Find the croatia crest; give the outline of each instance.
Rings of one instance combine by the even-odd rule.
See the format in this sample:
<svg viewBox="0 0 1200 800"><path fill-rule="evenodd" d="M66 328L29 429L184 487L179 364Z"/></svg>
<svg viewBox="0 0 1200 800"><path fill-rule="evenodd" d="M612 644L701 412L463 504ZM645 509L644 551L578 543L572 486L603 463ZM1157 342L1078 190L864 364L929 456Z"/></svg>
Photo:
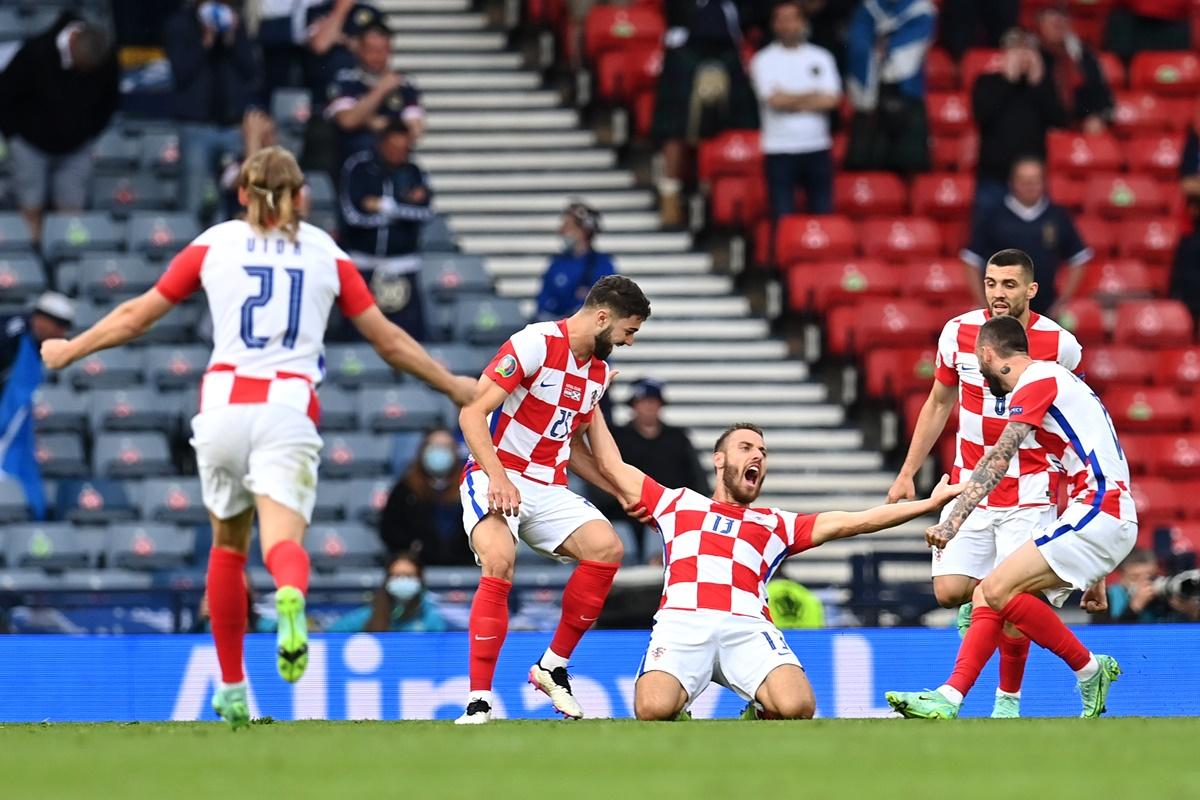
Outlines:
<svg viewBox="0 0 1200 800"><path fill-rule="evenodd" d="M563 395L566 399L576 401L581 401L582 397L582 391L579 387L566 386L564 388Z"/></svg>
<svg viewBox="0 0 1200 800"><path fill-rule="evenodd" d="M517 368L517 362L514 356L510 354L503 357L497 364L494 371L500 376L504 378L511 377L515 372Z"/></svg>

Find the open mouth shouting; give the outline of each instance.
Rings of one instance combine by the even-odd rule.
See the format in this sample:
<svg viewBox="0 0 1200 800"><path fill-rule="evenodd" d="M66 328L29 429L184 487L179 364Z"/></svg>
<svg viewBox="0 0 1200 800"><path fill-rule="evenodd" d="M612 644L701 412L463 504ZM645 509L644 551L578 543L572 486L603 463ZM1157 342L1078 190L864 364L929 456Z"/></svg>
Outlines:
<svg viewBox="0 0 1200 800"><path fill-rule="evenodd" d="M757 489L762 472L762 465L755 463L747 466L743 473L743 483L746 489L752 490Z"/></svg>

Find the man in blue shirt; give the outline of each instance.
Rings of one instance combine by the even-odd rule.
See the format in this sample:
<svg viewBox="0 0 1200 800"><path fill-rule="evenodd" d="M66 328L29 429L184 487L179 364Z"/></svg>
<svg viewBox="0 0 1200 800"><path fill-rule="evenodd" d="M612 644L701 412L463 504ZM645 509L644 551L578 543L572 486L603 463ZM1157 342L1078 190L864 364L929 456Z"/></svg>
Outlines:
<svg viewBox="0 0 1200 800"><path fill-rule="evenodd" d="M314 105L319 108L327 99L326 92L341 70L354 68L357 62L351 48L356 39L372 26L386 26L383 14L371 5L348 0L328 0L309 6L304 12L304 23L306 28L307 52L304 67L305 81L311 92Z"/></svg>
<svg viewBox="0 0 1200 800"><path fill-rule="evenodd" d="M1195 108L1193 122L1188 131L1180 164L1181 187L1186 203L1186 216L1192 230L1180 239L1175 256L1171 279L1171 296L1181 300L1188 305L1194 318L1200 319L1200 103Z"/></svg>
<svg viewBox="0 0 1200 800"><path fill-rule="evenodd" d="M537 319L542 320L557 320L571 315L581 307L584 299L594 283L601 278L616 274L611 255L593 250L593 240L600 230L601 218L597 210L580 201L572 201L565 210L559 231L563 242L563 251L553 257L543 277L543 284L537 299Z"/></svg>
<svg viewBox="0 0 1200 800"><path fill-rule="evenodd" d="M1083 242L1069 213L1065 208L1050 202L1045 193L1044 165L1039 158L1025 157L1017 160L1012 168L1008 192L1001 206L980 218L973 227L969 244L959 255L967 267L968 279L978 305L985 306L982 283L982 268L991 254L1005 248L1016 248L1028 253L1033 261L1038 292L1029 305L1039 314L1053 316L1074 296L1087 264L1093 257L1093 251ZM1056 274L1064 263L1069 269L1061 295L1056 294Z"/></svg>

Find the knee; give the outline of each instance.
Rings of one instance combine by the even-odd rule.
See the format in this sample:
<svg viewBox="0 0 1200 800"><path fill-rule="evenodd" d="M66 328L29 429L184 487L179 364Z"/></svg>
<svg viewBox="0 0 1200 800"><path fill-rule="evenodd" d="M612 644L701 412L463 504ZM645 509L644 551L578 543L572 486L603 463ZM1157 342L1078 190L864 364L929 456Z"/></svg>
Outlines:
<svg viewBox="0 0 1200 800"><path fill-rule="evenodd" d="M670 721L675 719L681 710L670 703L660 698L652 698L644 696L635 696L635 717L640 721Z"/></svg>
<svg viewBox="0 0 1200 800"><path fill-rule="evenodd" d="M996 582L986 578L980 585L978 594L982 597L983 601L994 611L998 613L1002 611L1014 594L1005 587L1001 586Z"/></svg>
<svg viewBox="0 0 1200 800"><path fill-rule="evenodd" d="M590 559L604 563L619 564L623 562L625 551L624 545L619 536L616 535L614 531L611 537L600 545Z"/></svg>
<svg viewBox="0 0 1200 800"><path fill-rule="evenodd" d="M480 559L483 576L511 581L515 570L515 551L513 552L490 552L480 555Z"/></svg>
<svg viewBox="0 0 1200 800"><path fill-rule="evenodd" d="M936 601L941 608L955 608L971 600L971 592L969 588L956 584L934 582L934 592Z"/></svg>
<svg viewBox="0 0 1200 800"><path fill-rule="evenodd" d="M816 706L814 697L810 695L800 695L786 698L781 701L773 701L768 705L764 703L764 708L772 718L783 719L812 719L815 714Z"/></svg>

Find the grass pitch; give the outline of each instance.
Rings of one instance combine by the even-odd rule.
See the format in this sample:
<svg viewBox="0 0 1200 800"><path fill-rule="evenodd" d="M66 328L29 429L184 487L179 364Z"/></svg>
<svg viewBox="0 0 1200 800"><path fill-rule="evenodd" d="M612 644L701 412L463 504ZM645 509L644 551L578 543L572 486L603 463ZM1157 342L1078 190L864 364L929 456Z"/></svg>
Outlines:
<svg viewBox="0 0 1200 800"><path fill-rule="evenodd" d="M258 724L233 734L223 723L188 723L0 725L0 795L7 798L103 798L175 800L186 798L437 798L478 800L548 798L578 799L799 797L873 799L932 798L1116 797L1195 798L1200 794L1200 723L1193 719L1111 719L1097 721L1032 719L1007 721L965 720L943 723L900 720L821 720L804 723L717 721L653 724L618 721L549 722L513 721L466 729L441 722L309 722Z"/></svg>

